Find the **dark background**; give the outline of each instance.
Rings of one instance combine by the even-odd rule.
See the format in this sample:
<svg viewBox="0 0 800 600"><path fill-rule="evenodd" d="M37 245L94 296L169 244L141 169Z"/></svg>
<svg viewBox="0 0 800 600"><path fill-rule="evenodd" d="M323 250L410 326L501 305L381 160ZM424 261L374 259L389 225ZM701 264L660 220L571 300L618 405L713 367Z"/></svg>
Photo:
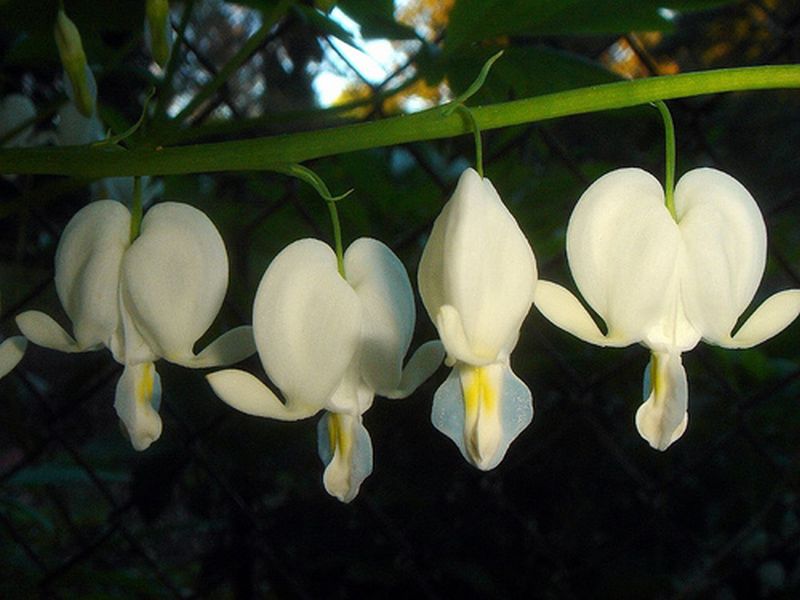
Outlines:
<svg viewBox="0 0 800 600"><path fill-rule="evenodd" d="M375 470L350 506L325 494L315 440L316 419L285 424L238 414L216 398L201 375L161 361L164 434L147 452L136 453L121 434L111 403L121 369L106 351L72 356L32 346L18 368L0 383L0 597L341 598L395 593L422 598L796 598L800 593L800 420L798 324L753 350L729 351L702 344L683 357L691 390L689 431L664 454L650 449L633 427L648 351L638 346L620 350L592 347L555 328L533 309L523 327L512 365L534 393L535 417L496 470L483 474L463 461L454 445L430 426L432 393L447 375L444 367L412 397L398 402L379 398L364 419L375 445ZM417 30L394 22L391 2L339 1L366 37L390 38L407 58L392 81L369 85L335 53L329 39L345 32L304 2L294 6L222 89L179 122L153 122L129 141L132 145L216 140L302 130L385 116L416 102L440 103L444 89L463 90L494 51L507 49L471 106L616 80L732 66L798 63L800 8L794 0L621 2L614 0L542 2L421 1L397 9ZM535 248L541 276L573 288L563 251L566 221L578 197L594 178L614 168L636 165L663 176L663 130L657 110L641 107L485 132L486 171ZM699 166L715 166L738 178L760 203L770 235L767 270L754 304L777 290L800 286L800 92L793 90L706 96L670 103L677 130L678 174ZM362 235L380 238L400 255L414 277L427 230L474 154L471 136L328 157L311 164L334 192L356 189L340 206L346 244ZM269 172L166 177L163 199L185 201L208 212L228 244L232 272L226 306L204 341L250 319L252 297L264 269L283 246L304 236L332 239L325 206L305 184ZM52 284L53 253L64 225L91 197L85 182L52 177L0 179L0 263L3 335L16 333L13 316L25 309L45 310L67 325ZM138 119L145 91L154 81L142 36L143 2L86 2L67 2L98 80L101 118L116 132ZM44 112L64 100L52 33L56 2L13 0L0 5L0 96L22 91ZM172 4L175 27L191 11L174 84L174 106L185 105L257 28L273 1L252 0L244 6L214 1ZM353 80L342 99L356 104L349 110L320 110L311 85L315 72L333 65ZM414 347L436 335L420 303ZM655 9L662 3L678 11L670 21ZM244 368L264 375L255 357ZM405 81L400 97L385 95Z"/></svg>

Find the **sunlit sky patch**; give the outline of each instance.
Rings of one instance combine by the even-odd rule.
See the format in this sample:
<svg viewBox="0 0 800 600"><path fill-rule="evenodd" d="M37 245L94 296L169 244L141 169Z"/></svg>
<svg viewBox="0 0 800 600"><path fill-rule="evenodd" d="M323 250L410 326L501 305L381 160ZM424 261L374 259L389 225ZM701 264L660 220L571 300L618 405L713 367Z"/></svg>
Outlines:
<svg viewBox="0 0 800 600"><path fill-rule="evenodd" d="M358 48L356 48L331 36L328 37L330 44L334 48L328 48L318 74L312 83L321 106L326 107L332 105L349 85L360 80L359 76L349 67L348 62L368 83L375 84L380 83L388 77L394 68L406 58L406 54L396 49L388 40L364 40L361 34L359 25L338 8L334 8L328 16L351 34Z"/></svg>

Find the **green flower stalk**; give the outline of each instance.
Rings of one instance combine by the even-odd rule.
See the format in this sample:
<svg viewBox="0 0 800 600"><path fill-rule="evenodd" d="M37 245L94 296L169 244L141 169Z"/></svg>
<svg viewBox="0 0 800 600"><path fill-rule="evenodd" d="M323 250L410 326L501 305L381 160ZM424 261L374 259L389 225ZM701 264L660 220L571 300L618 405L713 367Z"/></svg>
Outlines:
<svg viewBox="0 0 800 600"><path fill-rule="evenodd" d="M172 41L171 31L169 17L169 4L168 0L146 0L146 34L151 54L153 58L160 67L165 68L170 56Z"/></svg>
<svg viewBox="0 0 800 600"><path fill-rule="evenodd" d="M68 17L62 8L58 12L54 30L54 35L61 61L72 88L74 95L73 101L81 114L88 118L95 112L95 96L92 92L90 81L91 73L88 66L79 31L73 21Z"/></svg>

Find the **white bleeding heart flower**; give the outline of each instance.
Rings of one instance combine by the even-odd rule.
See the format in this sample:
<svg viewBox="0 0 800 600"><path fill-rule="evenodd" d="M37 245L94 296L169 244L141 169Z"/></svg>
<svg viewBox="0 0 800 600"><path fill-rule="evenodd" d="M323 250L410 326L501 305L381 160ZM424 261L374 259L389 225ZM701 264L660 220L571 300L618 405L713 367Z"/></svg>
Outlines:
<svg viewBox="0 0 800 600"><path fill-rule="evenodd" d="M212 324L223 302L228 282L228 259L223 241L213 224L204 213L186 204L167 202L156 205L142 219L140 235L131 243L131 215L126 207L112 199L90 203L78 212L68 224L59 242L55 259L55 287L60 300L73 325L72 336L49 316L39 311L28 311L17 316L17 324L27 338L38 345L66 352L80 352L107 347L125 368L116 388L115 408L128 433L135 450L144 450L161 435L162 425L158 412L161 394L160 378L153 364L159 357L183 366L196 368L226 365L242 360L255 352L251 327L237 327L223 335L198 354L193 351L194 344Z"/></svg>
<svg viewBox="0 0 800 600"><path fill-rule="evenodd" d="M517 342L520 328L531 306L537 281L536 261L529 243L489 180L468 169L461 175L456 190L436 220L420 261L418 279L423 302L439 333L447 354L446 364L454 367L449 377L434 395L432 418L434 426L453 440L468 461L482 470L492 469L502 460L510 444L533 418L532 396L526 385L510 369L510 355Z"/></svg>
<svg viewBox="0 0 800 600"><path fill-rule="evenodd" d="M267 375L283 393L285 404L259 379L245 371L229 369L206 376L217 395L234 408L250 415L293 421L326 411L318 425L318 450L325 467L323 481L327 492L346 503L356 496L363 481L372 471L372 444L361 418L370 407L375 394L391 398L406 397L434 372L444 356L439 342L423 343L403 370L403 359L411 342L415 321L414 297L405 267L386 245L372 238L359 238L349 247L343 257L345 277L339 274L335 252L320 240L303 239L290 244L272 262L260 282L253 306L253 327L258 353Z"/></svg>
<svg viewBox="0 0 800 600"><path fill-rule="evenodd" d="M644 402L636 413L636 427L653 448L664 450L684 433L687 425L688 385L680 354L693 348L701 340L727 348L748 348L765 341L787 327L800 314L800 290L786 290L769 297L733 335L738 319L753 299L765 268L767 244L766 229L760 210L749 192L731 176L709 167L692 170L679 179L674 192L676 219L666 209L663 189L655 177L640 169L630 168L611 171L592 184L580 198L571 216L567 231L567 255L572 275L584 299L605 322L608 330L605 335L573 294L555 283L540 281L535 300L538 309L554 324L592 344L620 347L639 342L651 349L651 358L644 375Z"/></svg>

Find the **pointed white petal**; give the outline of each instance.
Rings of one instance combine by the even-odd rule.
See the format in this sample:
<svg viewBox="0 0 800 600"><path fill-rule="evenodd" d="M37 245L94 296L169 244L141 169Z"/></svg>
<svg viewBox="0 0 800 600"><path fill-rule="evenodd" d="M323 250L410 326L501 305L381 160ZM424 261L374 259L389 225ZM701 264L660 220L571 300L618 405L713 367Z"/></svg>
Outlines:
<svg viewBox="0 0 800 600"><path fill-rule="evenodd" d="M161 388L160 377L156 371L153 363L142 363L134 365L125 365L124 371L117 385L114 406L116 412L125 427L133 447L138 451L146 450L150 445L160 437L162 430L162 422L158 412L161 396Z"/></svg>
<svg viewBox="0 0 800 600"><path fill-rule="evenodd" d="M318 453L325 467L323 481L326 491L344 503L348 503L356 497L363 481L371 474L373 466L373 451L370 437L362 422L362 417L326 411L318 425Z"/></svg>
<svg viewBox="0 0 800 600"><path fill-rule="evenodd" d="M640 169L627 168L613 171L596 180L580 198L570 218L567 231L567 252L570 268L578 288L586 301L605 321L609 330L609 337L630 342L640 340L646 328L663 313L666 291L675 274L679 242L679 229L664 205L664 194L660 184L652 175Z"/></svg>
<svg viewBox="0 0 800 600"><path fill-rule="evenodd" d="M587 342L601 346L624 346L637 341L629 338L615 339L609 338L602 333L588 312L574 295L567 289L557 284L544 280L539 280L535 293L535 303L538 310L550 321L558 327Z"/></svg>
<svg viewBox="0 0 800 600"><path fill-rule="evenodd" d="M296 404L284 405L270 389L254 376L244 371L233 369L227 369L222 371L207 374L206 378L217 396L230 406L246 414L261 417L272 418L284 421L294 421L311 416L320 410L316 407Z"/></svg>
<svg viewBox="0 0 800 600"><path fill-rule="evenodd" d="M192 368L201 368L226 366L243 360L256 353L255 342L251 326L239 326L223 334L211 343L196 356L192 357L190 361L180 364Z"/></svg>
<svg viewBox="0 0 800 600"><path fill-rule="evenodd" d="M526 385L515 376L508 365L496 364L477 368L467 366L454 369L448 378L435 394L431 418L433 425L455 443L467 461L482 470L492 470L502 461L511 443L530 423L533 417L532 396Z"/></svg>
<svg viewBox="0 0 800 600"><path fill-rule="evenodd" d="M335 254L329 246L317 240L303 239L289 245L272 262L261 281L255 297L253 312L253 329L260 358L269 377L282 391L289 401L323 407L339 385L359 346L362 322L360 301L350 285L338 274Z"/></svg>
<svg viewBox="0 0 800 600"><path fill-rule="evenodd" d="M403 359L409 347L415 324L415 311L413 293L405 267L399 259L385 244L371 238L361 238L352 243L344 255L346 279L360 299L362 310L361 351L360 367L361 375L366 383L380 394L395 389L400 382Z"/></svg>
<svg viewBox="0 0 800 600"><path fill-rule="evenodd" d="M635 419L636 426L640 434L654 449L665 450L685 433L688 422L688 385L685 371L682 365L680 354L672 354L653 352L645 371L643 381L645 402L638 408Z"/></svg>
<svg viewBox="0 0 800 600"><path fill-rule="evenodd" d="M223 240L210 219L198 209L182 203L166 202L151 208L142 220L141 234L133 243L124 258L122 270L122 288L125 304L139 332L155 352L173 362L185 364L193 360L193 344L210 326L220 309L228 284L228 259Z"/></svg>
<svg viewBox="0 0 800 600"><path fill-rule="evenodd" d="M455 307L446 304L439 307L439 311L435 316L435 323L441 339L447 353L446 364L451 367L458 361L473 365L484 365L491 364L497 358L492 348L485 348L486 352L481 354L475 352L467 336L461 316Z"/></svg>
<svg viewBox="0 0 800 600"><path fill-rule="evenodd" d="M27 346L27 339L22 336L15 336L4 340L0 346L0 379L8 374L19 362L23 356Z"/></svg>
<svg viewBox="0 0 800 600"><path fill-rule="evenodd" d="M436 340L424 343L416 350L404 368L398 388L389 392L380 392L384 397L396 399L405 398L411 394L439 368L445 356L444 347L440 341Z"/></svg>
<svg viewBox="0 0 800 600"><path fill-rule="evenodd" d="M764 271L767 245L766 228L758 206L747 190L731 176L711 168L702 168L688 172L678 181L675 191L676 208L685 249L681 267L681 291L688 318L708 341L727 340L738 318L753 298Z"/></svg>
<svg viewBox="0 0 800 600"><path fill-rule="evenodd" d="M535 259L527 240L513 217L504 205L490 181L469 168L462 175L453 196L437 218L421 259L418 274L420 294L432 320L437 320L442 306L451 305L460 316L466 341L474 354L494 360L511 352L521 325L531 306L537 275ZM443 338L448 354L457 354Z"/></svg>
<svg viewBox="0 0 800 600"><path fill-rule="evenodd" d="M79 211L68 223L59 242L55 258L55 282L57 293L66 312L72 321L75 338L82 349L100 344L109 345L110 339L118 325L118 290L120 269L124 253L129 246L130 230L130 213L121 203L110 200L91 203Z"/></svg>
<svg viewBox="0 0 800 600"><path fill-rule="evenodd" d="M16 316L16 323L23 335L30 341L40 346L69 353L81 352L92 348L83 348L51 317L40 311L26 311Z"/></svg>
<svg viewBox="0 0 800 600"><path fill-rule="evenodd" d="M718 345L729 348L749 348L761 343L779 333L793 322L800 313L800 290L794 289L776 293L763 302L741 327L732 338L713 340Z"/></svg>

